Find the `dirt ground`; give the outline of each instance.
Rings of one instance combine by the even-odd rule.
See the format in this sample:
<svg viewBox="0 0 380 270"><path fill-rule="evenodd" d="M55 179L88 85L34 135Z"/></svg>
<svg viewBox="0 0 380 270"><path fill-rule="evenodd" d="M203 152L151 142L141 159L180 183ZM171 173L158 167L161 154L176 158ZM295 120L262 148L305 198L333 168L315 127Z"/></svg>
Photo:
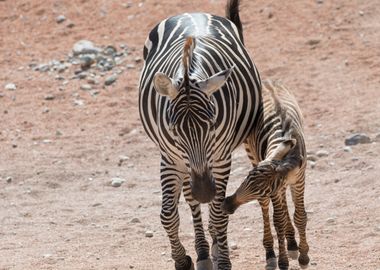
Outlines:
<svg viewBox="0 0 380 270"><path fill-rule="evenodd" d="M81 0L70 1L48 0L0 0L0 269L136 269L140 270L174 269L170 254L170 245L159 219L160 208L159 157L155 145L146 137L139 120L137 102L139 73L142 67L142 46L150 29L167 16L189 11L201 11L224 15L225 0L200 0L186 1L164 0L127 1ZM380 104L380 6L378 0L284 1L247 0L242 3L241 13L247 47L263 78L279 79L292 89L299 102L305 118L305 130L308 150L315 153L321 149L325 152L307 172L306 204L309 220L307 228L311 261L310 269L357 269L380 270L380 139ZM55 59L65 59L72 49L74 42L85 38L100 46L112 45L117 48L126 43L128 55L116 82L109 86L103 86L103 76L100 84L93 86L98 92L94 95L79 88L86 80L72 79L76 67L72 66L57 76L53 71L41 72L33 70L31 63L45 63ZM230 252L234 269L264 269L265 253L261 243L262 233L261 213L257 203L252 203L241 208L230 218L229 241L238 247ZM181 198L181 239L195 261L193 228L189 209ZM228 190L230 195L251 167L243 149L234 152L234 163ZM373 142L345 148L344 139L354 133L366 133ZM115 176L126 180L119 188L112 187L110 183ZM56 22L57 15L64 15L67 19L61 23ZM16 84L16 90L5 90L8 83ZM153 231L153 238L145 237L146 230ZM207 207L204 207L204 223L207 223ZM291 262L291 269L299 269L295 262Z"/></svg>

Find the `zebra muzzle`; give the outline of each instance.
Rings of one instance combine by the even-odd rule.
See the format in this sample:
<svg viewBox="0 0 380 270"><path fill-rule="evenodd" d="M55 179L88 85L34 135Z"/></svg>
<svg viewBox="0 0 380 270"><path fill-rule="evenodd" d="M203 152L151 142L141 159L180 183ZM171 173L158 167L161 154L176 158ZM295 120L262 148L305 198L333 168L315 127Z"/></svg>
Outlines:
<svg viewBox="0 0 380 270"><path fill-rule="evenodd" d="M238 207L240 205L237 205L236 200L236 196L235 194L233 195L228 197L227 196L223 202L221 207L224 213L225 212L227 214L233 214Z"/></svg>
<svg viewBox="0 0 380 270"><path fill-rule="evenodd" d="M214 177L213 177L211 172L204 172L203 174L199 174L192 172L191 175L191 182L192 194L194 199L201 203L206 203L211 202L214 198L216 194L216 187Z"/></svg>

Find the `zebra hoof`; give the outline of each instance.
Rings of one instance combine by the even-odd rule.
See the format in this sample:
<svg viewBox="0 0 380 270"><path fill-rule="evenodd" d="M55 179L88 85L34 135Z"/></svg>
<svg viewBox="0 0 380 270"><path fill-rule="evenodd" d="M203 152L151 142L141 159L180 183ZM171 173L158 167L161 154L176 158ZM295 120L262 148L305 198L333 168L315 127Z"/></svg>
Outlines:
<svg viewBox="0 0 380 270"><path fill-rule="evenodd" d="M210 258L203 260L197 262L197 270L213 270L213 264Z"/></svg>
<svg viewBox="0 0 380 270"><path fill-rule="evenodd" d="M179 266L177 265L179 264L175 263L175 269L178 270L195 270L194 265L190 256L186 255L185 259L186 261L184 265L183 266Z"/></svg>
<svg viewBox="0 0 380 270"><path fill-rule="evenodd" d="M274 258L270 258L266 260L266 265L265 270L275 270L277 267L277 260L274 256Z"/></svg>
<svg viewBox="0 0 380 270"><path fill-rule="evenodd" d="M306 254L301 254L298 259L299 264L302 269L306 269L307 268L310 261L309 256Z"/></svg>
<svg viewBox="0 0 380 270"><path fill-rule="evenodd" d="M288 257L293 260L297 260L298 258L298 254L299 254L298 250L288 250Z"/></svg>

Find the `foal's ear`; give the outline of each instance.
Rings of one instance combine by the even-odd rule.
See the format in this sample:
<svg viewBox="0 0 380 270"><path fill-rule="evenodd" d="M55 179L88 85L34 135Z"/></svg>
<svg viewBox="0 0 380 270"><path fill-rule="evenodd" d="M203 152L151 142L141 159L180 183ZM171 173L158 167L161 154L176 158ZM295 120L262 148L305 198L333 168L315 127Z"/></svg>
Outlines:
<svg viewBox="0 0 380 270"><path fill-rule="evenodd" d="M174 85L173 81L170 77L163 73L159 72L157 72L154 76L153 81L155 90L161 95L166 96L167 96L171 99L173 99L177 96L178 92Z"/></svg>
<svg viewBox="0 0 380 270"><path fill-rule="evenodd" d="M230 75L232 71L233 67L219 72L208 78L200 82L199 83L201 89L209 96L210 96L224 85Z"/></svg>

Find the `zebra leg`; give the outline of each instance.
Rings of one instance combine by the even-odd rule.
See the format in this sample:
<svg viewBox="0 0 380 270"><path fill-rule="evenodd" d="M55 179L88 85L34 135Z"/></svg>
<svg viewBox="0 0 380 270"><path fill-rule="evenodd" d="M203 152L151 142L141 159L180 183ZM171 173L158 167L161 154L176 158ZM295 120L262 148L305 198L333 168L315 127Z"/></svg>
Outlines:
<svg viewBox="0 0 380 270"><path fill-rule="evenodd" d="M209 223L210 233L213 240L212 251L214 263L214 269L221 270L231 270L231 262L229 256L229 248L227 240L228 215L224 213L221 208L222 203L225 198L226 187L230 170L231 163L231 159L226 160L228 161L219 164L213 168L213 173L216 179L216 187L217 191L216 195L214 199L209 205L209 216L210 214Z"/></svg>
<svg viewBox="0 0 380 270"><path fill-rule="evenodd" d="M263 219L263 227L264 231L263 238L263 245L265 249L266 253L266 265L265 269L268 270L273 270L277 268L277 261L274 249L273 250L273 245L274 243L272 234L271 230L269 212L269 207L270 199L268 198L261 198L263 199L259 199L259 202L261 207Z"/></svg>
<svg viewBox="0 0 380 270"><path fill-rule="evenodd" d="M162 197L161 222L169 238L171 246L171 253L172 257L175 262L175 270L193 270L194 266L190 256L187 256L185 249L181 243L178 235L179 227L180 220L178 210L178 201L181 190L180 186L181 184L181 176L175 173L179 171L172 166L166 165L162 160L161 167L161 177Z"/></svg>
<svg viewBox="0 0 380 270"><path fill-rule="evenodd" d="M286 215L283 210L282 194L278 194L276 195L271 197L273 206L273 219L275 228L277 233L278 239L279 252L278 265L281 270L287 270L289 266L289 263L285 247L285 235L286 219Z"/></svg>
<svg viewBox="0 0 380 270"><path fill-rule="evenodd" d="M287 245L288 255L292 260L296 260L298 257L298 246L297 242L295 238L295 230L291 221L288 209L286 195L286 186L282 191L283 212L286 214L286 225L285 234L287 242Z"/></svg>
<svg viewBox="0 0 380 270"><path fill-rule="evenodd" d="M205 237L203 226L201 211L200 203L198 201L194 200L192 196L190 183L188 178L184 180L183 188L184 196L187 202L190 207L192 213L193 221L195 236L195 248L198 256L197 261L197 270L213 270L213 265L211 260L209 256L209 245Z"/></svg>
<svg viewBox="0 0 380 270"><path fill-rule="evenodd" d="M304 174L302 174L300 181L293 185L291 185L291 190L293 201L295 205L294 222L298 230L300 239L299 248L300 255L298 259L301 268L307 268L310 260L308 255L309 247L306 238L306 232L307 216L304 205L304 190L305 186L304 181Z"/></svg>

